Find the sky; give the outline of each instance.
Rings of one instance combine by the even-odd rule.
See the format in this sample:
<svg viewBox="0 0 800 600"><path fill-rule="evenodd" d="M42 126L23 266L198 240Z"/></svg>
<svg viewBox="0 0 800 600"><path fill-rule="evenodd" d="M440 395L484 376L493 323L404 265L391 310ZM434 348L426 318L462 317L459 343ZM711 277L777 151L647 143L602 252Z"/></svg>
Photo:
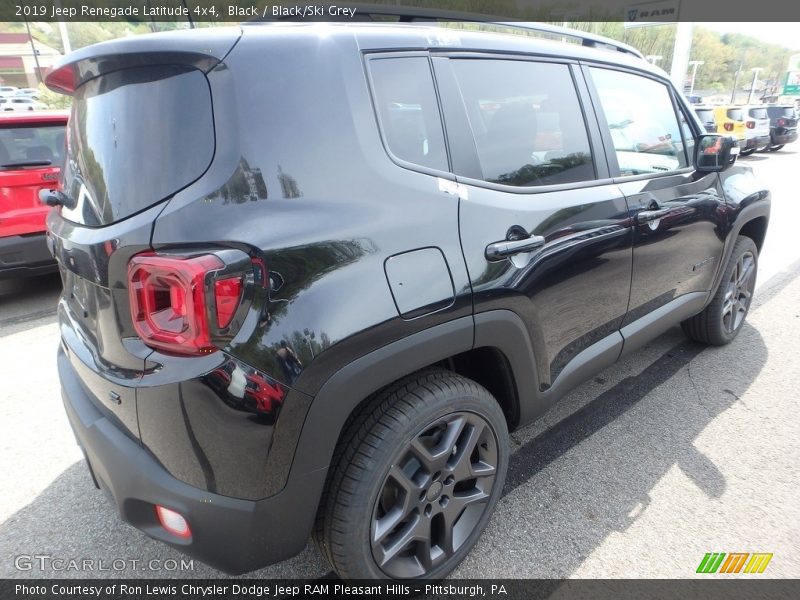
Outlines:
<svg viewBox="0 0 800 600"><path fill-rule="evenodd" d="M800 52L800 24L795 22L773 23L710 23L697 23L697 25L723 33L739 33L746 34L766 42L777 43Z"/></svg>

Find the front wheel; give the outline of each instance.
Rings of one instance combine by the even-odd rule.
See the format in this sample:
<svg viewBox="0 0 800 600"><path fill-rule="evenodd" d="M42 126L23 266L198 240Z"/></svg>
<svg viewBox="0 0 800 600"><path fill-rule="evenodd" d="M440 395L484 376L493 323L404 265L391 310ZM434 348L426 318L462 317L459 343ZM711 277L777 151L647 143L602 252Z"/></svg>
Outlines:
<svg viewBox="0 0 800 600"><path fill-rule="evenodd" d="M461 562L479 538L502 492L509 457L507 425L502 411L492 395L477 383L448 371L432 370L403 379L376 395L352 422L339 443L318 518L315 539L336 572L345 580L379 579L443 578Z"/></svg>
<svg viewBox="0 0 800 600"><path fill-rule="evenodd" d="M692 339L710 345L724 345L730 342L737 336L743 325L752 301L757 273L758 251L753 239L740 235L736 241L721 282L711 302L702 312L682 322L682 328L685 334Z"/></svg>
<svg viewBox="0 0 800 600"><path fill-rule="evenodd" d="M740 150L740 155L744 156L748 156L753 154L754 153L756 149L755 148L752 148L748 149L744 149Z"/></svg>
<svg viewBox="0 0 800 600"><path fill-rule="evenodd" d="M775 145L770 147L769 150L773 152L776 152L780 150L784 147L784 144L779 144L781 145Z"/></svg>

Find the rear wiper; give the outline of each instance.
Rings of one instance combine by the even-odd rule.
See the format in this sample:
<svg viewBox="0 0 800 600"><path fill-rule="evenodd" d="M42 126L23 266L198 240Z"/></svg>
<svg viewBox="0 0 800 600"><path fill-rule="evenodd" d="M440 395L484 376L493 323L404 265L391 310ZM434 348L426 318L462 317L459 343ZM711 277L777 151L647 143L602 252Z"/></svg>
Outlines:
<svg viewBox="0 0 800 600"><path fill-rule="evenodd" d="M14 161L0 165L0 168L4 168L31 167L49 166L53 164L51 160L22 160L20 161Z"/></svg>
<svg viewBox="0 0 800 600"><path fill-rule="evenodd" d="M69 209L74 209L77 203L70 197L58 190L50 189L41 189L39 192L39 199L42 203L52 207L58 206L62 206Z"/></svg>

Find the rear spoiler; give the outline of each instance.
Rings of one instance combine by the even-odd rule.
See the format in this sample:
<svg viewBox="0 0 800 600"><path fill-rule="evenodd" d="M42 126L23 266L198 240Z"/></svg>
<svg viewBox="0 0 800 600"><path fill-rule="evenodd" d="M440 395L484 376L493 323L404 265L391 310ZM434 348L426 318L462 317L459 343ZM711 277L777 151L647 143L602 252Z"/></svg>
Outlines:
<svg viewBox="0 0 800 600"><path fill-rule="evenodd" d="M82 84L106 73L126 68L160 65L185 65L194 67L206 73L218 65L232 49L242 35L241 27L226 27L176 32L169 32L136 36L108 41L77 50L61 58L50 70L45 78L45 85L55 92L70 95Z"/></svg>

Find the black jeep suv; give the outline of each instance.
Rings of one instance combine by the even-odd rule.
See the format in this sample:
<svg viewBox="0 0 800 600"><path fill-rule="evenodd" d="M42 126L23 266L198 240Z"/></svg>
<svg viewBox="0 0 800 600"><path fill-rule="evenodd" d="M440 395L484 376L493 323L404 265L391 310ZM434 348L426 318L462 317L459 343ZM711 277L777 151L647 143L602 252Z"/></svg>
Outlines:
<svg viewBox="0 0 800 600"><path fill-rule="evenodd" d="M750 306L769 215L770 195L736 159L732 139L708 134L664 74L628 47L586 34L575 44L521 36L408 24L253 24L115 40L71 53L47 77L49 87L74 95L62 189L44 199L59 206L47 223L65 287L58 309L61 338L57 359L66 410L96 482L110 490L123 519L150 535L227 572L245 572L299 553L312 533L336 573L347 579L440 577L451 571L476 543L499 498L509 460L508 432L535 419L571 388L680 322L689 337L716 346L735 339Z"/></svg>

